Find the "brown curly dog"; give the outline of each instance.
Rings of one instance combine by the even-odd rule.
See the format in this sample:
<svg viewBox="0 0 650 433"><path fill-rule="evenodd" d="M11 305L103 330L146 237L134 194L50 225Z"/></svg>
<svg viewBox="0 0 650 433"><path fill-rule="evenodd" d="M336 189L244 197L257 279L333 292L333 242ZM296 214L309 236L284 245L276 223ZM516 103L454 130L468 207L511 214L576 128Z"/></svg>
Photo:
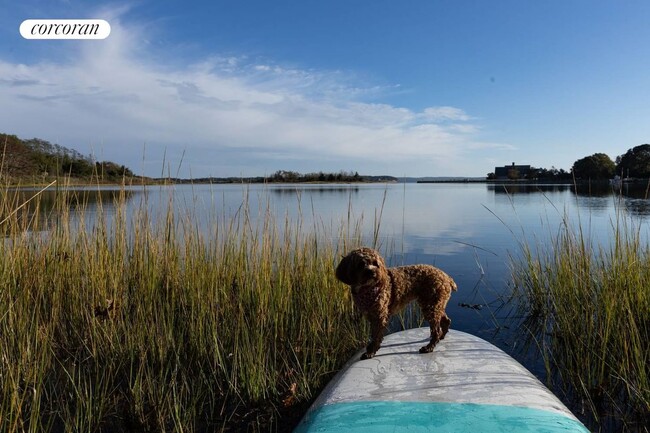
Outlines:
<svg viewBox="0 0 650 433"><path fill-rule="evenodd" d="M452 291L457 291L457 286L453 279L438 268L428 265L416 265L387 268L380 254L371 248L363 247L352 251L342 259L336 269L336 278L350 286L353 298L356 305L369 321L371 326L371 340L362 359L372 358L380 347L390 317L414 299L418 301L424 317L430 324L431 336L429 343L420 349L420 353L427 353L432 351L439 340L443 339L448 331L451 321L444 311Z"/></svg>

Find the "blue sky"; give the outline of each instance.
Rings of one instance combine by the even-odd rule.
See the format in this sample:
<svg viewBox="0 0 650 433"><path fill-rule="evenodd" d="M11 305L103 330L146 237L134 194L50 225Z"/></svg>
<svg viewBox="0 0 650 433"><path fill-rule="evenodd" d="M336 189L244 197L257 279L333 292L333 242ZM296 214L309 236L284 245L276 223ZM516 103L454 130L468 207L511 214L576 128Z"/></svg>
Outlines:
<svg viewBox="0 0 650 433"><path fill-rule="evenodd" d="M600 151L613 158L650 138L650 2L577 0L511 1L464 0L356 1L133 1L121 2L1 0L0 25L0 130L24 138L38 137L129 166L136 172L157 176L163 172L186 177L265 175L281 169L303 172L346 170L364 174L405 176L480 176L510 162L569 169L575 160ZM39 18L103 18L111 24L111 35L105 40L77 41L24 40L17 30L23 20Z"/></svg>

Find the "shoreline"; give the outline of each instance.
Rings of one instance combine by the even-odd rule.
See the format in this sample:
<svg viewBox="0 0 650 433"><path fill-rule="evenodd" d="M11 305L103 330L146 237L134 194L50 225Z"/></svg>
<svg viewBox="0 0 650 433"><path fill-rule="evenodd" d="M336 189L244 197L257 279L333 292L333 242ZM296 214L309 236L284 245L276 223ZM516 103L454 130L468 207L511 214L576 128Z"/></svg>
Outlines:
<svg viewBox="0 0 650 433"><path fill-rule="evenodd" d="M394 178L382 177L377 179L353 181L283 181L269 181L262 178L229 178L173 179L135 177L128 179L103 181L65 178L51 179L41 182L10 182L0 186L5 189L25 188L64 187L88 187L99 186L103 187L178 185L204 185L251 184L284 185L329 185L344 184L348 185L402 183L433 184L473 184L525 186L544 185L593 185L619 187L623 185L650 185L650 179L625 179L617 184L613 184L609 179L597 180L566 179L562 180L546 179L524 180L461 178L422 179L412 178Z"/></svg>
<svg viewBox="0 0 650 433"><path fill-rule="evenodd" d="M590 180L575 179L577 180L554 180L550 179L546 180L542 179L532 180L514 180L502 179L498 180L478 179L466 178L468 179L451 179L429 180L418 180L414 183L428 184L429 183L433 184L438 183L478 183L500 185L608 185L617 186L608 179ZM650 179L625 179L617 185L635 184L634 185L646 184L650 183Z"/></svg>

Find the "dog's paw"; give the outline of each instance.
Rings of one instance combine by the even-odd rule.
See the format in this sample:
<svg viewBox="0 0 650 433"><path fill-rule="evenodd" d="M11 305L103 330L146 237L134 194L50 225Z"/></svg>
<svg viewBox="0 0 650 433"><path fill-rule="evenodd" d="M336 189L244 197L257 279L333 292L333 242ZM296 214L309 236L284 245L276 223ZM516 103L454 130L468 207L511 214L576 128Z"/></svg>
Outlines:
<svg viewBox="0 0 650 433"><path fill-rule="evenodd" d="M419 349L419 353L429 353L433 351L434 347L434 346L433 346L428 345L424 346Z"/></svg>
<svg viewBox="0 0 650 433"><path fill-rule="evenodd" d="M361 360L371 359L374 355L374 353L369 353L367 352L363 354L360 359Z"/></svg>

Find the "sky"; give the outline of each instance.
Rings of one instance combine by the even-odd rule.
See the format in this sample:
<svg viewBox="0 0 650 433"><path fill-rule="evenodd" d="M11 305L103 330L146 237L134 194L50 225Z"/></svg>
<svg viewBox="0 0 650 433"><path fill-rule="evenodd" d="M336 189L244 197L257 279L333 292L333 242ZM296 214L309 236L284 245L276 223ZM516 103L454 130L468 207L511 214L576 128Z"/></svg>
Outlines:
<svg viewBox="0 0 650 433"><path fill-rule="evenodd" d="M71 148L96 159L116 161L143 175L188 177L263 176L285 169L302 173L348 171L368 175L417 176L484 176L496 167L513 163L569 170L576 160L600 151L614 159L634 146L650 142L650 5L647 0L452 0L307 0L169 1L0 0L0 131L26 139L36 137ZM18 32L25 19L105 19L112 28L105 40L26 40Z"/></svg>

